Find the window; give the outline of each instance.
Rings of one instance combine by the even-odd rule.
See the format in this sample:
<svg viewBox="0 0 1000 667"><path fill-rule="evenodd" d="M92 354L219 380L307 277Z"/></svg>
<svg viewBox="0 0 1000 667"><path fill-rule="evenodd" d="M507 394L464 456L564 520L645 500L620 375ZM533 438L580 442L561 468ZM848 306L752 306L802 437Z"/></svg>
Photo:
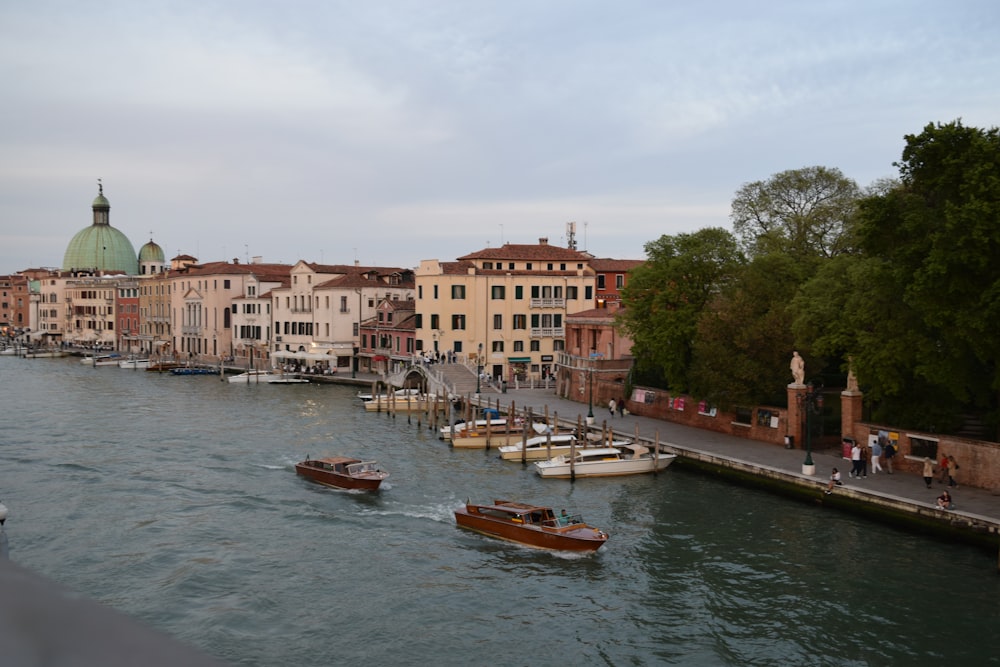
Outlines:
<svg viewBox="0 0 1000 667"><path fill-rule="evenodd" d="M515 288L515 299L519 300L523 300L524 296L524 287L521 285L516 285Z"/></svg>
<svg viewBox="0 0 1000 667"><path fill-rule="evenodd" d="M513 346L513 352L524 352L524 342L520 340L517 341L514 341Z"/></svg>
<svg viewBox="0 0 1000 667"><path fill-rule="evenodd" d="M502 314L494 314L493 319L493 330L500 330L503 328L502 319Z"/></svg>
<svg viewBox="0 0 1000 667"><path fill-rule="evenodd" d="M505 299L505 286L493 286L491 289L491 299Z"/></svg>
<svg viewBox="0 0 1000 667"><path fill-rule="evenodd" d="M513 262L509 262L508 265L508 270L512 270L511 271L515 270L515 263Z"/></svg>
<svg viewBox="0 0 1000 667"><path fill-rule="evenodd" d="M578 287L574 286L566 286L566 298L569 300L576 300L578 297Z"/></svg>
<svg viewBox="0 0 1000 667"><path fill-rule="evenodd" d="M451 285L451 298L457 300L465 299L465 285Z"/></svg>
<svg viewBox="0 0 1000 667"><path fill-rule="evenodd" d="M620 290L624 287L624 283L625 277L623 274L617 274L615 278L616 284L616 288Z"/></svg>
<svg viewBox="0 0 1000 667"><path fill-rule="evenodd" d="M492 341L492 352L502 353L504 350L504 341Z"/></svg>
<svg viewBox="0 0 1000 667"><path fill-rule="evenodd" d="M437 314L432 314L430 317L430 328L435 330L440 329L440 316Z"/></svg>
<svg viewBox="0 0 1000 667"><path fill-rule="evenodd" d="M927 457L933 460L937 460L938 441L935 439L916 437L909 434L910 446L910 456L918 457L922 458Z"/></svg>
<svg viewBox="0 0 1000 667"><path fill-rule="evenodd" d="M224 289L228 289L227 290L231 288L231 281L228 279L224 279L223 283L224 285Z"/></svg>
<svg viewBox="0 0 1000 667"><path fill-rule="evenodd" d="M593 287L589 285L588 285L586 286L585 287L585 294L584 298L585 300L589 300L593 298Z"/></svg>
<svg viewBox="0 0 1000 667"><path fill-rule="evenodd" d="M348 305L347 296L340 296L340 312L345 313L349 312Z"/></svg>
<svg viewBox="0 0 1000 667"><path fill-rule="evenodd" d="M523 314L515 314L513 317L513 329L527 329L527 316Z"/></svg>
<svg viewBox="0 0 1000 667"><path fill-rule="evenodd" d="M603 274L599 274L597 277L597 288L601 290L605 289L606 285L606 276Z"/></svg>
<svg viewBox="0 0 1000 667"><path fill-rule="evenodd" d="M554 339L553 342L553 350L558 352L565 351L565 341L561 339Z"/></svg>
<svg viewBox="0 0 1000 667"><path fill-rule="evenodd" d="M423 328L422 321L422 314L420 313L416 313L414 317L415 317L415 329L419 329Z"/></svg>
<svg viewBox="0 0 1000 667"><path fill-rule="evenodd" d="M491 262L484 262L483 265L483 269L485 270L489 270L493 269L493 263Z"/></svg>
<svg viewBox="0 0 1000 667"><path fill-rule="evenodd" d="M439 295L439 286L435 284L433 287L433 297L434 299L438 299Z"/></svg>
<svg viewBox="0 0 1000 667"><path fill-rule="evenodd" d="M532 352L540 352L540 340L531 340L529 344L530 350Z"/></svg>
<svg viewBox="0 0 1000 667"><path fill-rule="evenodd" d="M452 326L452 330L466 330L466 316L462 314L456 314L451 317Z"/></svg>
<svg viewBox="0 0 1000 667"><path fill-rule="evenodd" d="M418 299L422 299L423 297L423 286L421 285L417 287L418 295Z"/></svg>
<svg viewBox="0 0 1000 667"><path fill-rule="evenodd" d="M566 269L566 265L565 263L561 263L560 265L560 269L561 271L565 271Z"/></svg>

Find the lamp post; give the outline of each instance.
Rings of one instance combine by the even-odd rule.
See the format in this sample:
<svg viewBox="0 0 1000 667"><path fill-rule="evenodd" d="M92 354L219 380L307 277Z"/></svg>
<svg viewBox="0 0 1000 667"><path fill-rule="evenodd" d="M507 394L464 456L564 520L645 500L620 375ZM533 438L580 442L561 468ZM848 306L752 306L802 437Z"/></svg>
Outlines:
<svg viewBox="0 0 1000 667"><path fill-rule="evenodd" d="M481 388L480 386L482 370L482 360L483 344L479 342L478 346L477 363L477 382L476 393L478 398Z"/></svg>
<svg viewBox="0 0 1000 667"><path fill-rule="evenodd" d="M822 398L821 387L816 388L811 383L807 385L806 390L800 397L802 408L805 413L806 425L805 439L806 441L806 456L803 466L803 474L810 475L815 474L815 466L811 454L811 414L815 413L820 414L822 407Z"/></svg>
<svg viewBox="0 0 1000 667"><path fill-rule="evenodd" d="M592 424L594 420L593 407L593 367L591 366L588 370L588 414L587 416L588 424Z"/></svg>

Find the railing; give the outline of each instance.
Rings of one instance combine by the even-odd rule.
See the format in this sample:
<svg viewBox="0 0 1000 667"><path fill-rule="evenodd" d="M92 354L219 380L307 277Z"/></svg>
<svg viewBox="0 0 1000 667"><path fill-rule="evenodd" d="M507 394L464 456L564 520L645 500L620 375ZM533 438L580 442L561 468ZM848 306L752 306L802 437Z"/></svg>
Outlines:
<svg viewBox="0 0 1000 667"><path fill-rule="evenodd" d="M530 308L565 308L565 298L530 298Z"/></svg>
<svg viewBox="0 0 1000 667"><path fill-rule="evenodd" d="M530 329L530 337L534 338L551 337L564 337L565 327L539 327Z"/></svg>

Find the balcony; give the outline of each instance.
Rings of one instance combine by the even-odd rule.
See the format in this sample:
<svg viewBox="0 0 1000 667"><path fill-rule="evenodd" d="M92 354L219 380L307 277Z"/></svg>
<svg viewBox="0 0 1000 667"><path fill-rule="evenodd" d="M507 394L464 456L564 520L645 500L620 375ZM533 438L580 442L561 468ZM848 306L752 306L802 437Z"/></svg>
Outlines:
<svg viewBox="0 0 1000 667"><path fill-rule="evenodd" d="M530 308L565 308L565 298L530 298Z"/></svg>
<svg viewBox="0 0 1000 667"><path fill-rule="evenodd" d="M531 338L563 338L565 335L565 327L540 327L538 328L532 328L530 331Z"/></svg>

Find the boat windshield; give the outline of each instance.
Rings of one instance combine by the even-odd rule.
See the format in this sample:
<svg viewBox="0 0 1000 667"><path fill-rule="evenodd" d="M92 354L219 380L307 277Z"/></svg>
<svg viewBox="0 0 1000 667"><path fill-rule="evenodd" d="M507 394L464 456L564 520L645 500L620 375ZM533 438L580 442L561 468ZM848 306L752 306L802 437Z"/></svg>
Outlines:
<svg viewBox="0 0 1000 667"><path fill-rule="evenodd" d="M347 468L349 474L361 474L375 472L379 471L375 462L362 462L349 465Z"/></svg>

